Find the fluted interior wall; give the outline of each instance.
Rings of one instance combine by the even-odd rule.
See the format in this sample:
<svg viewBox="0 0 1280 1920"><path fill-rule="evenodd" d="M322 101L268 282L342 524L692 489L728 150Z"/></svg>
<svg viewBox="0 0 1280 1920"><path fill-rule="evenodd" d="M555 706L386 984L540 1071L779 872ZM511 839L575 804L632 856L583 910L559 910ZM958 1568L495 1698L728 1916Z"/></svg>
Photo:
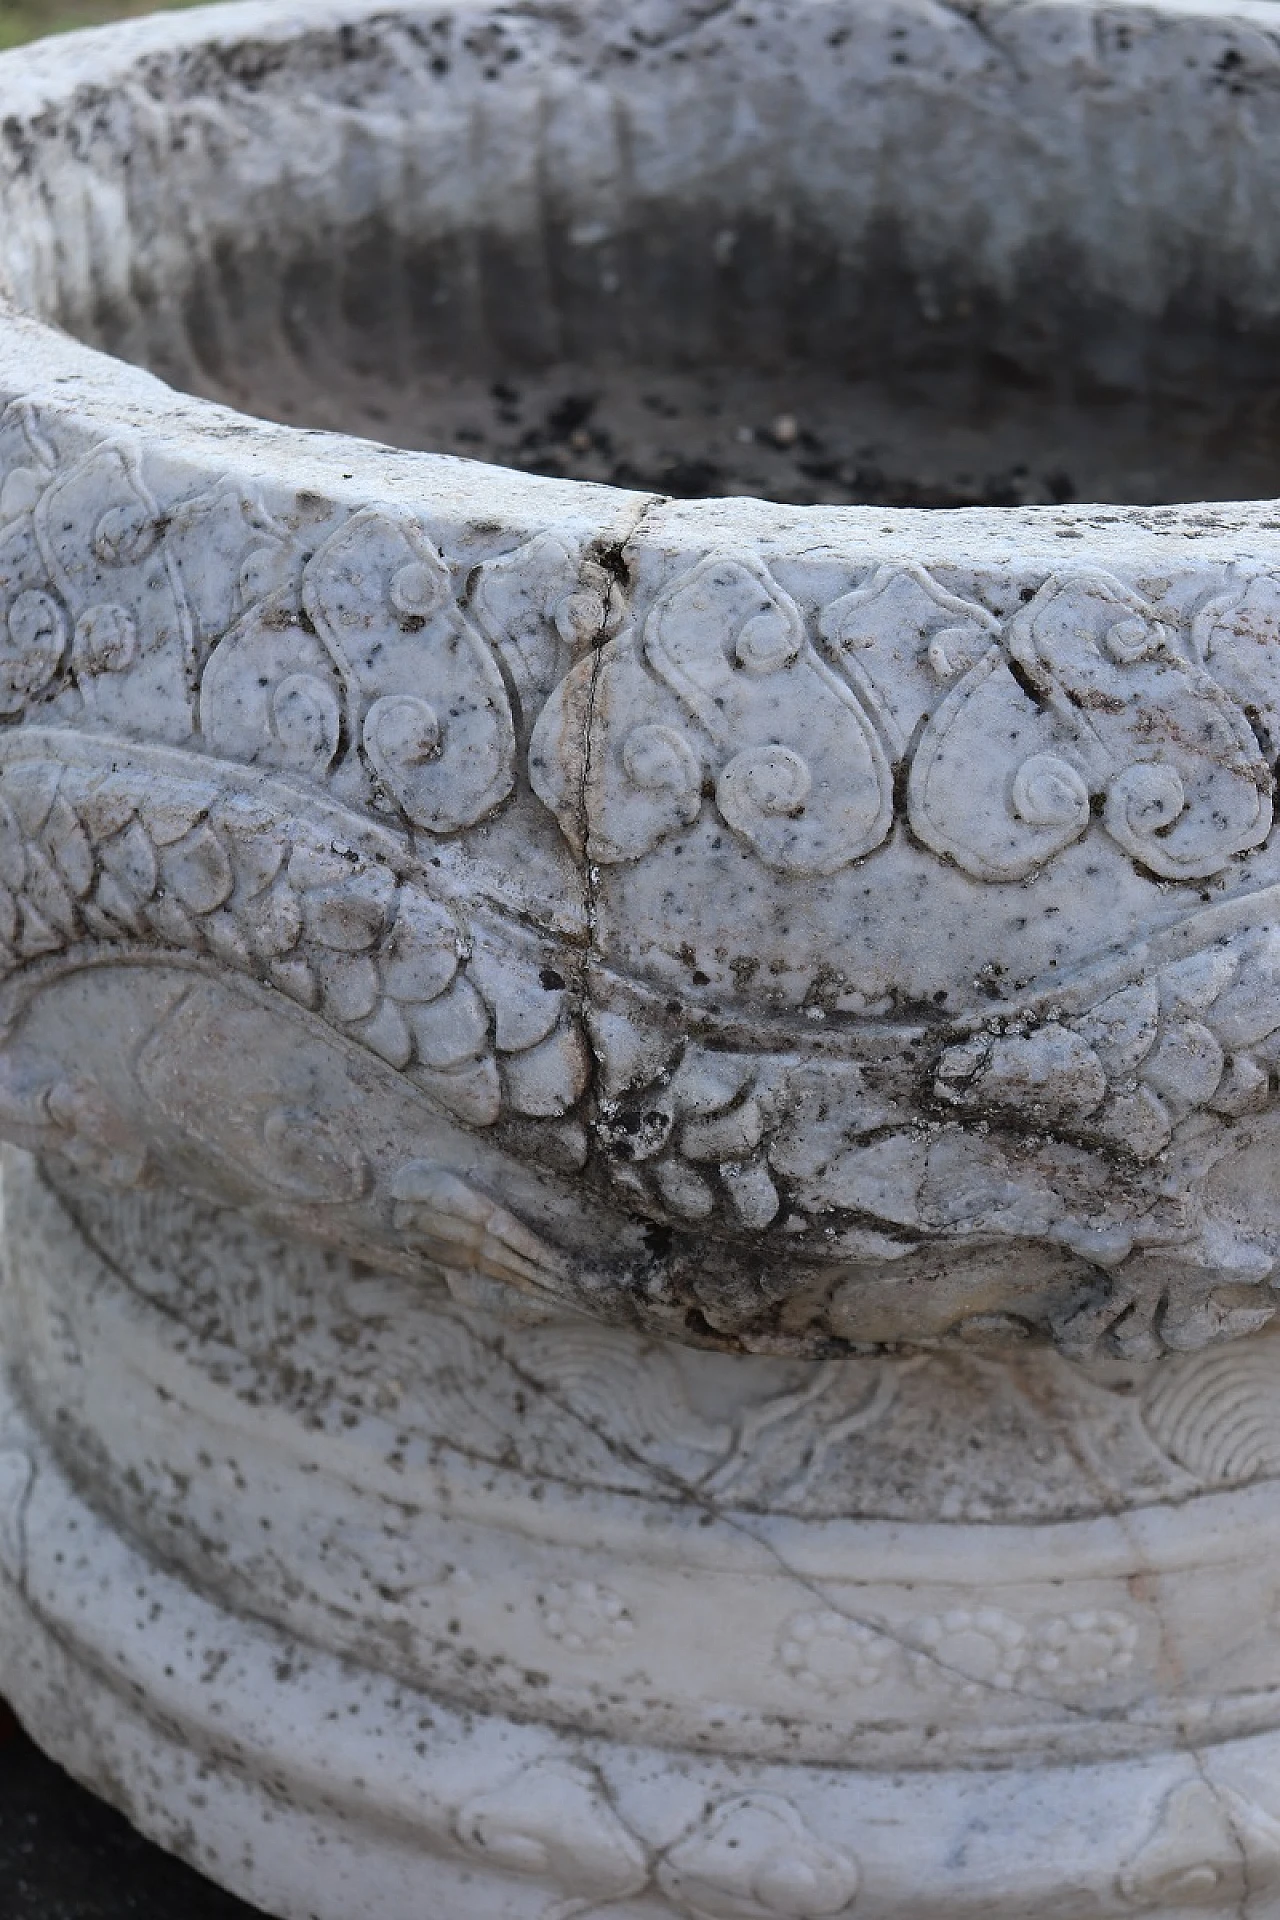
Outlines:
<svg viewBox="0 0 1280 1920"><path fill-rule="evenodd" d="M1152 17L1141 8L1015 3L968 14L924 0L703 0L698 5L403 7L341 29L281 33L224 27L205 50L148 53L72 90L30 84L7 100L0 174L0 273L14 299L76 334L196 392L263 394L301 368L317 386L338 373L405 381L426 370L534 368L559 361L667 366L821 364L844 377L953 365L973 379L1067 391L1169 390L1214 378L1265 389L1273 380L1280 315L1280 45L1265 24Z"/></svg>

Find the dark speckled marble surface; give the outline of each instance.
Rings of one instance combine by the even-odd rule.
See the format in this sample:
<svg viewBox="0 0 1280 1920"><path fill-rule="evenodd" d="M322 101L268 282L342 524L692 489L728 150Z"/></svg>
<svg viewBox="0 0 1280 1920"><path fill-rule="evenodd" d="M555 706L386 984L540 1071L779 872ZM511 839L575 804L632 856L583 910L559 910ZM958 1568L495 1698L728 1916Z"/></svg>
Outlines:
<svg viewBox="0 0 1280 1920"><path fill-rule="evenodd" d="M0 1706L0 1912L6 1920L220 1920L258 1920L257 1913L141 1838L122 1817L76 1785L21 1734Z"/></svg>

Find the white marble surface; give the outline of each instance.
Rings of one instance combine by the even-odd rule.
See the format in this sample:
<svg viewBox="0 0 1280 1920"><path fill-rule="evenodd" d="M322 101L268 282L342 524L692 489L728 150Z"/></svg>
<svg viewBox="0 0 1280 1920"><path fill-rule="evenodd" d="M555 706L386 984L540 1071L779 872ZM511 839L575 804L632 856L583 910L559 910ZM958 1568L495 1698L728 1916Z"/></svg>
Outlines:
<svg viewBox="0 0 1280 1920"><path fill-rule="evenodd" d="M495 370L567 355L619 379L637 359L837 355L865 336L899 379L948 352L980 378L1145 395L1158 422L1227 379L1261 417L1280 319L1280 7L1009 0L967 12L913 0L392 9L231 7L77 36L0 60L0 1134L21 1148L6 1177L0 1680L39 1739L159 1837L286 1920L404 1920L430 1861L432 1920L614 1913L713 1920L1280 1912L1274 1283L1280 1259L1280 948L1272 779L1280 742L1280 519L1272 502L922 512L663 498L265 423L219 404L238 393L343 394L416 365Z"/></svg>
<svg viewBox="0 0 1280 1920"><path fill-rule="evenodd" d="M13 1383L0 1414L0 1670L17 1709L58 1757L161 1841L268 1910L289 1917L500 1916L616 1912L620 1919L817 1920L818 1915L1271 1914L1280 1895L1277 1753L1280 1425L1274 1336L1173 1360L1082 1368L1041 1348L1019 1359L942 1353L811 1362L715 1355L653 1342L576 1317L513 1327L434 1288L253 1234L232 1217L161 1195L108 1195L80 1180L53 1191L16 1155L6 1165L6 1340Z"/></svg>

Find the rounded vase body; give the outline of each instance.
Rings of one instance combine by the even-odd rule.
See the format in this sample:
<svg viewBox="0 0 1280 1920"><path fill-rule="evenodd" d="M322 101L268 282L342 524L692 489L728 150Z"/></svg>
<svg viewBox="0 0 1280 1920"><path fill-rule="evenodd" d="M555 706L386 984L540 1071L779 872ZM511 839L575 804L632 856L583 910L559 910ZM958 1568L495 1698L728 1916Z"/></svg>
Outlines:
<svg viewBox="0 0 1280 1920"><path fill-rule="evenodd" d="M1280 447L1272 426L1280 308L1280 7L1002 0L973 12L911 0L632 0L615 8L326 4L212 9L45 44L0 60L0 1132L8 1143L0 1314L0 1685L39 1741L159 1839L282 1919L1005 1920L1280 1913L1280 1387L1272 1322L1280 1264L1280 858L1272 825L1280 719Z"/></svg>

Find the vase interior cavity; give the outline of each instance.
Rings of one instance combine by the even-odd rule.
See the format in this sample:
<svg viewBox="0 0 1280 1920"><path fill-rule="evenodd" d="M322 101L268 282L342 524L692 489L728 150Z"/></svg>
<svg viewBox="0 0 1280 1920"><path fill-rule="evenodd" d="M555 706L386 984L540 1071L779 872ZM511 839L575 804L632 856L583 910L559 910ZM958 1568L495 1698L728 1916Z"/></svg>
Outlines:
<svg viewBox="0 0 1280 1920"><path fill-rule="evenodd" d="M655 8L653 30L467 10L446 20L414 11L261 49L230 36L199 60L145 62L130 104L101 117L85 144L45 138L33 156L48 244L10 265L21 297L89 342L252 415L525 468L689 496L746 493L782 500L936 506L1090 500L1151 503L1280 493L1278 233L1270 139L1236 137L1255 104L1246 60L1227 65L1202 23L1166 18L1130 30L1151 43L1135 65L1119 35L1081 35L1076 10L1046 7L1001 23L1005 46L918 7L757 9Z"/></svg>

